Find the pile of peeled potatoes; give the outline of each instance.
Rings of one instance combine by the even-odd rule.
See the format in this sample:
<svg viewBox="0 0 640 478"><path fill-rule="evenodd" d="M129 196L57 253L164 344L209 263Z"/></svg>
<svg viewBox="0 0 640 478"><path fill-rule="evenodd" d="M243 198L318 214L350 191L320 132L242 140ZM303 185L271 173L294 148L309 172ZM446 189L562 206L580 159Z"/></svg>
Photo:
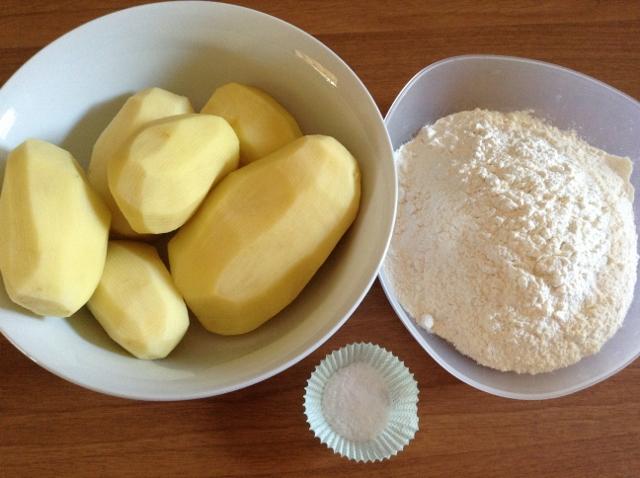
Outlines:
<svg viewBox="0 0 640 478"><path fill-rule="evenodd" d="M360 175L357 161L343 145L330 136L303 135L294 117L271 96L254 87L231 83L218 87L199 114L194 112L189 99L159 88L144 89L127 100L94 144L87 175L70 153L53 144L35 139L26 140L8 155L0 200L0 271L10 299L38 315L67 317L86 305L112 339L139 359L165 358L181 340L189 327L189 308L207 330L218 334L235 335L253 331L292 302L322 265L357 215L360 201ZM168 235L168 269L155 246Z"/></svg>

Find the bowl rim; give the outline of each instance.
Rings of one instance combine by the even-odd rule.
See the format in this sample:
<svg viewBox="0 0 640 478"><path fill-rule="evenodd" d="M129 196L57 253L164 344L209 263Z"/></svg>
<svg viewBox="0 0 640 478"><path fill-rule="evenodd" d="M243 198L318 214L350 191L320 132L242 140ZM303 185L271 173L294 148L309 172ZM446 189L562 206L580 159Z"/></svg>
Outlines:
<svg viewBox="0 0 640 478"><path fill-rule="evenodd" d="M249 379L214 390L210 388L188 393L145 393L114 390L78 379L39 361L21 346L6 332L0 326L0 332L12 345L33 362L49 372L73 384L92 391L120 398L145 401L167 401L190 400L216 396L246 388L268 379L286 370L306 358L329 340L346 322L354 313L368 293L377 277L389 247L396 216L398 191L397 182L397 174L394 166L390 170L393 177L391 184L393 205L385 232L386 236L380 256L374 266L370 277L356 300L332 328L306 349L274 368ZM372 107L385 134L381 141L386 143L387 156L393 161L393 150L390 138L379 107L367 87L351 67L332 49L306 31L282 19L255 9L226 3L201 0L173 1L156 2L120 9L92 19L81 24L53 40L35 53L14 72L0 89L0 94L17 81L16 77L31 63L43 56L55 45L73 35L109 18L126 15L134 10L164 8L168 10L187 6L201 8L226 8L243 12L277 23L290 29L328 52L352 77L362 90L369 107Z"/></svg>
<svg viewBox="0 0 640 478"><path fill-rule="evenodd" d="M395 313L412 336L433 360L453 376L465 383L481 391L500 397L521 400L543 400L563 397L580 391L597 384L618 373L640 357L640 350L630 359L618 367L558 392L536 393L522 393L505 391L488 386L471 378L453 367L434 350L421 334L414 322L408 314L402 307L396 297L391 284L385 273L384 266L379 269L379 277L382 288ZM575 77L595 84L633 103L640 110L640 101L608 84L590 76L560 65L538 60L514 56L486 54L465 54L442 59L428 65L420 70L408 81L395 98L385 116L385 126L388 126L390 116L395 112L404 96L422 76L439 67L457 61L499 60L524 63L567 73ZM446 342L456 353L461 354L451 344Z"/></svg>

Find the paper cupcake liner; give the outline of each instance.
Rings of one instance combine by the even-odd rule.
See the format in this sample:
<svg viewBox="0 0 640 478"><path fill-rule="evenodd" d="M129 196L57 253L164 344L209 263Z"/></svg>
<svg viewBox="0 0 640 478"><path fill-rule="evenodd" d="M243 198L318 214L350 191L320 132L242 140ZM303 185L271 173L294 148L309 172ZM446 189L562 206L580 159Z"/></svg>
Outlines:
<svg viewBox="0 0 640 478"><path fill-rule="evenodd" d="M307 382L304 399L304 409L310 429L321 442L341 456L359 462L381 461L397 454L413 439L418 428L419 422L417 411L418 395L418 386L413 376L403 362L382 347L368 343L354 343L346 346L328 355L316 368ZM325 386L334 373L340 369L357 362L367 363L377 371L388 387L390 402L390 409L387 424L375 438L367 441L352 441L335 432L325 418L322 403Z"/></svg>

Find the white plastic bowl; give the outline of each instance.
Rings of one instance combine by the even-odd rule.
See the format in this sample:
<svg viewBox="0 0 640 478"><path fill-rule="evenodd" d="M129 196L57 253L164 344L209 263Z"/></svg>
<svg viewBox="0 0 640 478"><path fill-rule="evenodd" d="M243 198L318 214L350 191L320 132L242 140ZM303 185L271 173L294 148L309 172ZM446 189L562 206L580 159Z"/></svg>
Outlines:
<svg viewBox="0 0 640 478"><path fill-rule="evenodd" d="M419 72L402 90L392 105L385 119L394 149L412 138L422 126L449 114L478 107L501 111L530 110L562 129L574 129L591 144L613 154L631 157L635 166L631 181L635 187L635 219L637 227L640 222L638 210L640 185L640 103L610 86L584 75L556 65L520 58L484 55L472 55L449 58L431 65ZM399 317L416 340L437 362L456 377L474 387L493 394L516 399L545 399L563 396L591 386L618 372L640 355L640 285L636 284L634 299L622 327L598 354L586 358L574 365L554 372L534 376L500 372L480 365L456 351L452 345L418 327L397 300L390 282L382 269L380 277L386 294Z"/></svg>
<svg viewBox="0 0 640 478"><path fill-rule="evenodd" d="M346 145L359 161L364 184L359 218L332 255L297 300L275 318L251 334L228 338L205 332L194 319L184 340L166 360L152 361L135 360L112 342L86 310L69 319L38 318L11 303L0 286L0 331L27 356L59 376L90 389L117 396L153 400L189 399L220 394L257 383L291 366L320 346L347 320L371 286L388 244L395 215L396 185L391 146L381 116L370 94L351 69L324 45L296 27L270 16L241 7L207 2L169 2L133 8L102 17L68 33L35 55L0 89L0 158L29 136L60 143L85 163L96 138L130 93L154 85L189 96L197 109L202 106L215 87L231 80L260 86L277 98L298 119L304 132L333 135Z"/></svg>

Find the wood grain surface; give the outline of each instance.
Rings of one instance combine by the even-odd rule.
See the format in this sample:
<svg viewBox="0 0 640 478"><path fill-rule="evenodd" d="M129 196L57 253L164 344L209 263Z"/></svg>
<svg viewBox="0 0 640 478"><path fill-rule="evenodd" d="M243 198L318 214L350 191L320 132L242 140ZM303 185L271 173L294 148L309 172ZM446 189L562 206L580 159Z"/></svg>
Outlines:
<svg viewBox="0 0 640 478"><path fill-rule="evenodd" d="M498 398L475 390L447 374L416 344L393 313L377 282L357 312L334 337L304 361L266 382L221 397L176 403L143 403L105 396L74 386L36 366L0 337L0 477L143 476L230 476L497 477L640 477L640 360L607 381L569 397L549 401L525 402ZM313 34L347 61L369 88L383 114L406 81L425 65L449 56L467 53L490 53L523 56L554 62L592 75L640 99L640 2L636 1L401 1L255 1L241 4L275 15ZM420 430L406 451L387 462L367 465L351 463L332 454L309 433L302 410L302 394L306 379L325 353L354 341L373 341L393 351L411 368L420 384ZM136 3L122 0L46 1L0 0L0 85L35 52L60 35L86 21Z"/></svg>

